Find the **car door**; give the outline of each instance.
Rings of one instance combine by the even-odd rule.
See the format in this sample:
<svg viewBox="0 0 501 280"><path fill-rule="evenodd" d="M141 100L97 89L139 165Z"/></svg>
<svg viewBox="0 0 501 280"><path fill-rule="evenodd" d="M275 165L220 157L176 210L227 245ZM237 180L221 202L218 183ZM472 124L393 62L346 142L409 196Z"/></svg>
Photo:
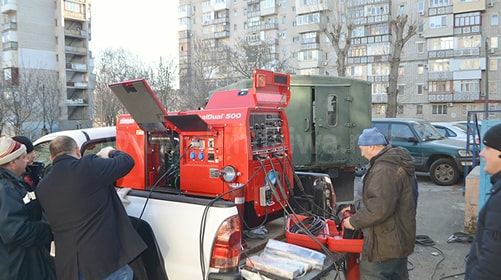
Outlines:
<svg viewBox="0 0 501 280"><path fill-rule="evenodd" d="M414 158L417 166L421 166L425 165L427 159L423 156L421 141L420 137L416 137L415 133L411 128L408 123L392 123L390 127L390 141L393 146L406 148L409 152Z"/></svg>

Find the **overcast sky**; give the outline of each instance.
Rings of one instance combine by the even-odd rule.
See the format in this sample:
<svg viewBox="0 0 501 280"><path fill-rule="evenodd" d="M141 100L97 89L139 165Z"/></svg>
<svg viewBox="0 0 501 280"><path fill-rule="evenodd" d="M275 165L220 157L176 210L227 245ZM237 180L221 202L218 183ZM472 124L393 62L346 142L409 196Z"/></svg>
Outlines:
<svg viewBox="0 0 501 280"><path fill-rule="evenodd" d="M144 0L140 1L126 0L94 0L91 5L91 25L92 39L90 43L91 50L96 53L107 48L123 48L132 52L140 56L146 62L156 61L161 56L170 59L174 59L177 66L178 51L177 10L178 1L168 0Z"/></svg>

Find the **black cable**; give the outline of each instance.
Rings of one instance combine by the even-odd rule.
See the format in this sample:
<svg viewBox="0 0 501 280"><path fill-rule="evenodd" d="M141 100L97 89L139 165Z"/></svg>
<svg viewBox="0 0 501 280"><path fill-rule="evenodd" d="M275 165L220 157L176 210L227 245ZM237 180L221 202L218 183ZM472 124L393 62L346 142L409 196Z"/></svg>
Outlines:
<svg viewBox="0 0 501 280"><path fill-rule="evenodd" d="M320 216L309 216L302 220L303 223L306 227L313 235L317 235L325 228L326 224L325 218L324 218ZM296 223L292 218L291 220L294 224L293 226L289 228L289 232L297 234L306 234L303 229L301 229L298 223Z"/></svg>
<svg viewBox="0 0 501 280"><path fill-rule="evenodd" d="M220 194L215 197L208 202L205 207L202 215L200 229L199 242L200 258L200 262L203 278L204 280L205 276L205 265L204 258L203 243L205 236L205 230L207 219L208 212L210 208L216 201L220 199L227 194L241 189L248 185L255 176L259 173L260 169L256 169L256 170L251 176L245 184L238 188L234 188Z"/></svg>
<svg viewBox="0 0 501 280"><path fill-rule="evenodd" d="M422 245L422 246L431 247L436 250L439 251L442 257L435 265L432 275L430 276L430 280L432 280L437 270L439 265L445 260L445 256L443 252L438 248L435 245L435 243L429 236L425 235L416 235L416 243Z"/></svg>

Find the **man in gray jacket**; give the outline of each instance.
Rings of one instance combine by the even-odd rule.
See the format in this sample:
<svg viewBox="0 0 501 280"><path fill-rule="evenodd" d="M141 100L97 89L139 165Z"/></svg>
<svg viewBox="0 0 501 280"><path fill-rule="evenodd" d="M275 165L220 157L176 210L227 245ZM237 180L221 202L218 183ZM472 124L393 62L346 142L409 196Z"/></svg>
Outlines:
<svg viewBox="0 0 501 280"><path fill-rule="evenodd" d="M415 171L413 159L406 149L392 147L381 133L375 128L364 129L358 140L362 156L369 160L370 166L363 180L363 191L362 195L363 207L352 216L344 220L343 224L345 228L353 230L363 230L364 242L360 264L360 279L409 279L407 267L407 259L414 249L416 229L415 185L414 181Z"/></svg>

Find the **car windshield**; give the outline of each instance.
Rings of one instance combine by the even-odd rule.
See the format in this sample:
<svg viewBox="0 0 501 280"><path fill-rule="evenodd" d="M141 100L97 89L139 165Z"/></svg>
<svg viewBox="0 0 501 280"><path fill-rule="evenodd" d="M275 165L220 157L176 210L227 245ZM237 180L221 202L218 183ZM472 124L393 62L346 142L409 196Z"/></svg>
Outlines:
<svg viewBox="0 0 501 280"><path fill-rule="evenodd" d="M425 122L417 122L412 124L412 125L418 136L422 141L426 141L437 140L444 138L444 137L434 126L429 123Z"/></svg>

